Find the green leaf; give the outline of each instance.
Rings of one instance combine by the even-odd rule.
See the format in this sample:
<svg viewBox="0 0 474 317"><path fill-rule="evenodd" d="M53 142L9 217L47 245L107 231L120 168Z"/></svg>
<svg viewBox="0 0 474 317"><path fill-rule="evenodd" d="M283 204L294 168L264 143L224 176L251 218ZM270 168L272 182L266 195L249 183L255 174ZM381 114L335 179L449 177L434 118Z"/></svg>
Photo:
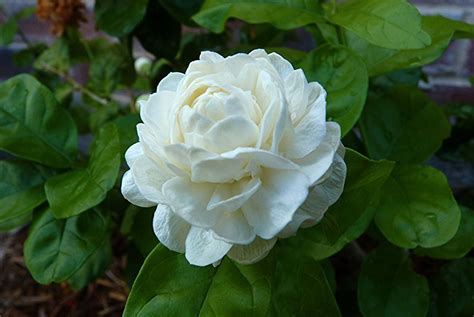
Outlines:
<svg viewBox="0 0 474 317"><path fill-rule="evenodd" d="M5 46L11 43L13 40L17 31L18 27L17 22L14 18L11 18L1 25L0 26L0 46Z"/></svg>
<svg viewBox="0 0 474 317"><path fill-rule="evenodd" d="M46 199L43 188L43 184L45 179L44 175L40 169L34 165L28 163L16 161L0 161L0 231L6 231L22 225L30 220L33 209L43 203Z"/></svg>
<svg viewBox="0 0 474 317"><path fill-rule="evenodd" d="M51 71L51 69L62 72L68 72L71 66L71 60L68 42L66 38L62 37L56 41L37 58L33 65L34 67L38 69L47 71Z"/></svg>
<svg viewBox="0 0 474 317"><path fill-rule="evenodd" d="M118 37L123 36L131 32L135 27L143 18L145 16L148 0L99 0L101 1L96 1L94 10L97 27L103 30L109 34ZM157 1L155 0L149 0L152 1Z"/></svg>
<svg viewBox="0 0 474 317"><path fill-rule="evenodd" d="M350 32L345 32L347 44L361 56L367 66L370 76L378 75L400 69L419 67L430 63L440 58L447 48L456 31L456 24L447 23L451 20L438 16L422 16L422 27L432 38L431 44L423 48L418 49L396 50L379 47L371 44L362 38Z"/></svg>
<svg viewBox="0 0 474 317"><path fill-rule="evenodd" d="M426 278L412 271L410 260L406 251L392 247L386 246L381 246L365 258L359 278L358 287L358 300L360 309L364 317L403 317L407 316L416 317L422 317L426 316L429 306L429 290Z"/></svg>
<svg viewBox="0 0 474 317"><path fill-rule="evenodd" d="M441 108L432 101L416 87L401 87L394 88L385 94L369 97L360 121L361 131L370 157L376 159L387 159L405 163L421 163L428 159L440 148L442 141L450 135L450 125Z"/></svg>
<svg viewBox="0 0 474 317"><path fill-rule="evenodd" d="M421 248L416 249L417 255L426 256L439 259L452 259L461 258L468 254L474 246L474 211L466 207L461 206L461 219L459 227L454 237L445 244L441 245L442 246L427 249Z"/></svg>
<svg viewBox="0 0 474 317"><path fill-rule="evenodd" d="M134 283L125 308L123 316L261 316L265 316L270 302L271 275L273 271L273 262L268 258L252 266L246 266L235 264L226 257L216 269L211 266L203 267L198 267L190 265L183 255L167 250L163 245L158 245L149 255L145 261Z"/></svg>
<svg viewBox="0 0 474 317"><path fill-rule="evenodd" d="M91 148L91 155L87 169L71 171L48 179L45 185L45 192L53 214L57 218L62 218L74 216L101 203L106 197L107 192L113 187L118 176L121 161L120 152L120 144L117 129L114 124L109 124L100 130Z"/></svg>
<svg viewBox="0 0 474 317"><path fill-rule="evenodd" d="M405 248L414 248L419 246L426 248L436 247L444 244L454 237L459 225L461 214L447 181L443 173L431 167L418 165L397 165L382 189L380 203L377 208L375 220L378 227L389 241L398 246Z"/></svg>
<svg viewBox="0 0 474 317"><path fill-rule="evenodd" d="M76 272L66 280L70 284L72 289L79 290L85 287L92 281L101 276L105 271L109 265L112 259L112 252L111 243L110 239L107 238L103 240L101 245L93 252Z"/></svg>
<svg viewBox="0 0 474 317"><path fill-rule="evenodd" d="M371 222L379 196L378 191L390 174L393 167L393 162L385 161L373 161L363 156L352 150L348 149L344 160L347 165L347 177L345 187L342 195L336 204L330 207L320 223L313 227L308 229L300 229L295 237L287 239L281 240L280 243L295 249L301 248L306 250L314 259L324 259L334 254L342 249L346 244L360 236L365 230Z"/></svg>
<svg viewBox="0 0 474 317"><path fill-rule="evenodd" d="M131 83L134 79L134 73L131 58L123 46L119 44L103 45L98 44L93 54L93 57L90 65L89 74L89 80L87 87L101 95L108 97L117 88L120 83Z"/></svg>
<svg viewBox="0 0 474 317"><path fill-rule="evenodd" d="M357 121L363 109L367 94L368 84L368 77L366 68L360 58L351 50L341 46L336 46L324 45L319 48L309 53L299 66L302 67L307 77L308 81L317 81L326 89L328 94L327 103L327 116L329 120L337 121L341 126L343 136L352 128Z"/></svg>
<svg viewBox="0 0 474 317"><path fill-rule="evenodd" d="M430 282L431 296L431 302L430 312L428 316L433 317L458 317L471 316L474 310L474 302L473 298L474 290L474 258L465 258L460 260L449 263L441 269L441 271L432 278Z"/></svg>
<svg viewBox="0 0 474 317"><path fill-rule="evenodd" d="M193 20L202 26L214 32L218 33L224 31L225 23L228 19L232 17L240 19L250 23L269 23L280 29L288 30L296 28L319 21L323 21L322 14L322 10L317 1L294 0L206 0L198 14L194 15Z"/></svg>
<svg viewBox="0 0 474 317"><path fill-rule="evenodd" d="M77 279L79 275L83 276L91 262L90 258L95 256L96 251L103 247L104 242L108 237L109 217L103 212L96 210L90 210L80 215L66 219L60 220L54 218L51 211L47 209L37 215L30 229L29 234L24 246L24 254L26 266L36 281L42 284L57 283L63 282L71 278L74 285L78 285Z"/></svg>
<svg viewBox="0 0 474 317"><path fill-rule="evenodd" d="M49 90L30 75L23 74L14 77L0 84L0 148L14 155L53 167L64 168L71 165L76 155L77 149L77 131L73 120L67 112L59 106L53 95Z"/></svg>
<svg viewBox="0 0 474 317"><path fill-rule="evenodd" d="M160 6L156 0L149 3L146 15L142 22L138 25L134 32L134 34L139 40L142 45L146 50L155 55L156 59L165 58L169 60L173 60L178 52L181 38L181 26L179 22L174 19L165 9Z"/></svg>
<svg viewBox="0 0 474 317"><path fill-rule="evenodd" d="M121 157L123 157L127 149L134 143L138 142L138 138L137 134L136 129L137 124L141 122L140 116L137 114L131 114L119 117L118 119L114 120L115 125L117 126L120 143L121 151Z"/></svg>
<svg viewBox="0 0 474 317"><path fill-rule="evenodd" d="M341 316L329 282L324 270L320 263L310 256L302 254L298 254L298 249L282 247L277 249L276 260L277 258L272 289L272 310L270 316Z"/></svg>
<svg viewBox="0 0 474 317"><path fill-rule="evenodd" d="M133 223L130 229L130 236L132 240L145 258L154 248L155 248L159 241L154 233L153 228L153 216L156 208L147 208L147 209L135 207L138 211L134 214Z"/></svg>
<svg viewBox="0 0 474 317"><path fill-rule="evenodd" d="M191 20L191 18L194 14L198 12L204 0L159 0L160 4L176 19L182 23L193 26L194 25Z"/></svg>
<svg viewBox="0 0 474 317"><path fill-rule="evenodd" d="M337 12L329 17L330 21L351 31L375 45L382 47L393 49L417 49L425 47L431 44L431 40L430 35L423 31L421 23L421 17L417 9L405 0L351 0L342 4L337 7Z"/></svg>

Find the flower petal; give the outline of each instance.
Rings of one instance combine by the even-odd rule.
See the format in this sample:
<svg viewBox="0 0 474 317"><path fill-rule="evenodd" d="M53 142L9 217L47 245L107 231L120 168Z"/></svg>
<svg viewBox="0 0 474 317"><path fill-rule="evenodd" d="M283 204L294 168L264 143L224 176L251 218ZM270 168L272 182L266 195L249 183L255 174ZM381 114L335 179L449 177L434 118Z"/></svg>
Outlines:
<svg viewBox="0 0 474 317"><path fill-rule="evenodd" d="M261 182L259 178L253 178L249 180L242 180L238 182L232 183L227 183L219 184L216 188L211 198L207 207L208 210L215 210L219 212L231 212L237 210L260 188Z"/></svg>
<svg viewBox="0 0 474 317"><path fill-rule="evenodd" d="M233 159L233 158L242 159L248 162L252 162L256 165L274 169L299 169L300 167L289 160L277 154L273 153L269 151L252 148L237 148L237 149L221 154L221 156L226 158Z"/></svg>
<svg viewBox="0 0 474 317"><path fill-rule="evenodd" d="M186 178L176 177L166 182L163 186L163 194L175 213L192 225L208 228L214 226L217 220L218 213L211 211L206 208L215 189L215 185L204 183L194 183Z"/></svg>
<svg viewBox="0 0 474 317"><path fill-rule="evenodd" d="M257 237L251 244L247 245L234 245L227 254L229 258L241 264L252 264L261 260L268 254L275 244L277 240L276 238L268 240L260 239L262 238Z"/></svg>
<svg viewBox="0 0 474 317"><path fill-rule="evenodd" d="M137 206L142 207L148 207L155 206L156 203L145 198L143 194L139 190L133 178L132 172L129 169L123 176L122 180L121 189L122 194L126 200Z"/></svg>
<svg viewBox="0 0 474 317"><path fill-rule="evenodd" d="M181 81L184 77L184 74L179 72L170 72L169 74L162 79L159 83L157 87L157 91L169 91L176 92Z"/></svg>
<svg viewBox="0 0 474 317"><path fill-rule="evenodd" d="M336 152L340 143L340 138L341 134L339 125L334 122L326 122L326 134L320 145L312 152L300 159L294 159L293 161L301 166L301 171L307 175L310 179L312 184L316 183L326 172L330 167L333 161Z"/></svg>
<svg viewBox="0 0 474 317"><path fill-rule="evenodd" d="M186 238L191 227L188 223L174 213L169 206L163 204L159 204L154 214L153 221L153 229L155 234L161 243L171 250L182 253L185 253L185 244Z"/></svg>
<svg viewBox="0 0 474 317"><path fill-rule="evenodd" d="M189 263L198 266L206 266L222 259L232 246L233 245L215 238L210 230L192 226L186 239L185 246L185 256Z"/></svg>
<svg viewBox="0 0 474 317"><path fill-rule="evenodd" d="M152 128L158 137L162 140L168 140L169 138L171 116L172 112L172 108L175 102L176 93L168 90L160 91L153 94L151 94L148 100L140 109L140 117L144 123Z"/></svg>
<svg viewBox="0 0 474 317"><path fill-rule="evenodd" d="M137 187L142 194L147 200L152 201L156 204L165 202L165 198L162 193L162 188L164 183L174 176L167 171L165 167L161 167L154 161L145 156L140 156L135 161L131 168L131 171Z"/></svg>
<svg viewBox="0 0 474 317"><path fill-rule="evenodd" d="M309 181L307 176L297 171L283 170L264 170L261 177L262 183L260 189L241 207L249 223L254 229L258 236L264 239L270 239L276 236L292 219L293 215L306 198L308 193Z"/></svg>
<svg viewBox="0 0 474 317"><path fill-rule="evenodd" d="M248 244L255 239L256 235L252 227L248 223L242 211L238 210L233 212L224 212L219 215L216 225L212 227L211 231L212 231L217 239L225 241L229 243L236 244Z"/></svg>
<svg viewBox="0 0 474 317"><path fill-rule="evenodd" d="M131 167L137 158L143 155L144 155L144 153L142 145L138 142L129 147L125 153L125 159L127 163L128 166Z"/></svg>

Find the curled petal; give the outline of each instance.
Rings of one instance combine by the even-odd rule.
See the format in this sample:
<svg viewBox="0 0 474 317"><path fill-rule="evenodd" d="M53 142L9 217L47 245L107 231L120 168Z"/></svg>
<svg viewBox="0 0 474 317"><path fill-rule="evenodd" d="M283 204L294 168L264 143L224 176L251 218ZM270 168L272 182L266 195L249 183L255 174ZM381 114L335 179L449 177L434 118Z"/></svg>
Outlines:
<svg viewBox="0 0 474 317"><path fill-rule="evenodd" d="M164 183L174 176L168 172L164 166L160 167L157 163L142 155L141 157L137 158L132 166L131 171L136 184L140 192L147 200L155 202L155 205L159 203L164 203L166 200L162 193L162 188Z"/></svg>
<svg viewBox="0 0 474 317"><path fill-rule="evenodd" d="M241 264L252 264L257 262L262 259L268 254L275 244L277 239L276 238L268 240L260 239L262 238L257 237L251 244L247 245L234 245L227 254L231 259Z"/></svg>
<svg viewBox="0 0 474 317"><path fill-rule="evenodd" d="M144 153L142 145L140 143L136 143L129 147L125 153L125 159L127 163L128 166L131 167L137 158L143 155L144 155Z"/></svg>
<svg viewBox="0 0 474 317"><path fill-rule="evenodd" d="M261 180L257 178L253 178L250 180L242 180L238 182L234 183L226 183L217 185L207 207L208 210L215 210L221 212L230 212L234 211L238 209L260 188L261 184Z"/></svg>
<svg viewBox="0 0 474 317"><path fill-rule="evenodd" d="M159 204L154 214L153 221L153 229L155 234L161 243L171 250L182 253L185 252L185 244L186 238L191 227L188 223L174 213L169 206L163 204Z"/></svg>
<svg viewBox="0 0 474 317"><path fill-rule="evenodd" d="M214 226L217 220L218 212L207 210L207 206L215 189L215 185L204 183L193 183L190 179L185 178L176 177L166 182L163 186L163 193L167 201L175 213L192 225L207 228Z"/></svg>
<svg viewBox="0 0 474 317"><path fill-rule="evenodd" d="M311 179L311 184L315 184L328 170L333 162L334 156L339 146L341 133L339 125L334 122L326 122L326 134L320 145L312 152L300 159L292 160L301 166L301 171L307 175Z"/></svg>
<svg viewBox="0 0 474 317"><path fill-rule="evenodd" d="M198 266L206 266L222 259L232 246L232 244L226 242L215 238L210 230L193 226L188 233L185 244L185 256L189 263Z"/></svg>
<svg viewBox="0 0 474 317"><path fill-rule="evenodd" d="M150 207L156 205L156 203L145 198L145 197L139 190L133 178L132 172L129 170L123 175L121 187L121 191L125 199L126 199L133 204L142 207Z"/></svg>
<svg viewBox="0 0 474 317"><path fill-rule="evenodd" d="M168 90L164 90L150 95L150 96L146 103L141 106L140 111L140 116L143 122L147 125L153 128L156 134L161 140L165 140L169 139L170 124L172 111L173 106L175 102L176 93Z"/></svg>
<svg viewBox="0 0 474 317"><path fill-rule="evenodd" d="M292 220L293 216L297 209L304 201L308 194L309 180L305 175L297 171L285 170L265 170L261 177L262 183L260 188L242 207L243 212L249 223L254 229L257 235L264 239L270 239L274 237Z"/></svg>
<svg viewBox="0 0 474 317"><path fill-rule="evenodd" d="M176 92L182 79L184 78L184 74L179 72L170 72L167 76L162 79L158 85L157 90L158 91L169 91Z"/></svg>
<svg viewBox="0 0 474 317"><path fill-rule="evenodd" d="M216 238L233 244L248 244L255 239L256 235L252 227L248 223L242 211L238 210L233 212L222 212L219 216L217 222L211 230L214 234Z"/></svg>

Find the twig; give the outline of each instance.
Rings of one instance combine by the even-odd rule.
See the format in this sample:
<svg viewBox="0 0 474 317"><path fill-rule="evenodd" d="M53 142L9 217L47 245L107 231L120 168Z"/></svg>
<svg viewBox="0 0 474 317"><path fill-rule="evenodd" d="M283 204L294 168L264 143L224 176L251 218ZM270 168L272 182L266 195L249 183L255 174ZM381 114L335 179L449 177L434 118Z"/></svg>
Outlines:
<svg viewBox="0 0 474 317"><path fill-rule="evenodd" d="M74 89L78 90L87 95L92 99L105 107L109 102L110 101L106 99L99 96L84 86L79 83L73 78L67 74L60 71L54 68L47 64L44 63L41 65L43 69L47 71L55 74L59 76L65 80L72 85Z"/></svg>

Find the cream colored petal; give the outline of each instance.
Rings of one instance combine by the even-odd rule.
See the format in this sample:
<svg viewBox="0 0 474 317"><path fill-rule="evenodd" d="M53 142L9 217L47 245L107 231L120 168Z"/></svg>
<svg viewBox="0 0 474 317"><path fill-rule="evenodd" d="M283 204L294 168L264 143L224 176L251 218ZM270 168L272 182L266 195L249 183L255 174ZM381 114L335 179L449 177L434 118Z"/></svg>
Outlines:
<svg viewBox="0 0 474 317"><path fill-rule="evenodd" d="M144 155L144 153L142 145L138 142L130 146L125 153L125 159L128 166L131 167L137 158L143 155Z"/></svg>
<svg viewBox="0 0 474 317"><path fill-rule="evenodd" d="M241 207L248 222L254 229L257 235L264 239L270 239L275 237L292 219L293 215L306 198L308 193L309 181L307 176L297 171L287 170L265 170L261 177L262 184L259 190Z"/></svg>
<svg viewBox="0 0 474 317"><path fill-rule="evenodd" d="M257 178L253 178L249 180L242 180L237 182L231 183L224 183L217 185L207 207L208 210L215 210L219 212L232 212L239 209L260 187L262 182Z"/></svg>
<svg viewBox="0 0 474 317"><path fill-rule="evenodd" d="M169 249L176 252L185 253L185 244L186 238L191 227L188 223L174 213L169 206L163 204L159 204L154 214L153 221L153 230L159 241Z"/></svg>
<svg viewBox="0 0 474 317"><path fill-rule="evenodd" d="M215 238L210 230L192 226L186 239L185 246L185 256L189 263L198 266L207 266L222 259L232 246L233 245Z"/></svg>
<svg viewBox="0 0 474 317"><path fill-rule="evenodd" d="M184 77L184 74L179 72L170 72L167 76L162 79L158 85L157 90L158 91L171 91L176 92L181 81Z"/></svg>
<svg viewBox="0 0 474 317"><path fill-rule="evenodd" d="M123 175L121 187L121 190L123 197L133 204L140 207L148 207L155 206L156 203L145 198L145 197L139 190L133 178L131 171L129 170Z"/></svg>
<svg viewBox="0 0 474 317"><path fill-rule="evenodd" d="M145 156L142 156L137 158L131 168L131 171L137 187L144 197L149 200L155 202L155 204L160 203L166 203L165 198L162 193L162 188L164 183L175 176L167 171L164 167L159 165Z"/></svg>
<svg viewBox="0 0 474 317"><path fill-rule="evenodd" d="M268 254L275 244L277 240L276 238L268 240L260 239L262 238L257 237L251 244L247 245L234 245L227 254L229 258L241 264L245 264L246 265L255 263L259 261L264 258Z"/></svg>
<svg viewBox="0 0 474 317"><path fill-rule="evenodd" d="M238 210L233 212L221 212L218 218L217 222L211 229L217 239L225 241L229 243L236 244L246 244L250 243L255 239L256 235L252 227L248 223L242 211Z"/></svg>

